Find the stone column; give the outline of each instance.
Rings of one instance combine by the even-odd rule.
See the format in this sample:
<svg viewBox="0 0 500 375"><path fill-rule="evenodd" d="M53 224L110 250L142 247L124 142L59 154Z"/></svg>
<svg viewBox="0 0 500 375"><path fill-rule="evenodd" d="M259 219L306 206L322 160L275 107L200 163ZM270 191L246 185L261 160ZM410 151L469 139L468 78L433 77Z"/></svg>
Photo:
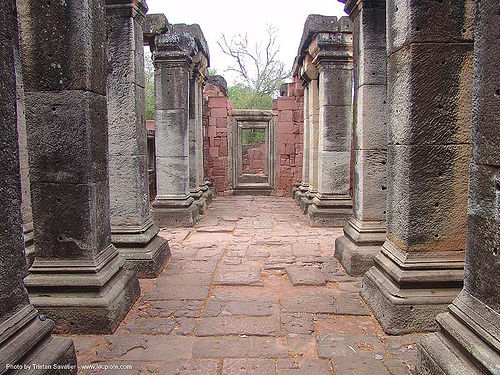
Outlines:
<svg viewBox="0 0 500 375"><path fill-rule="evenodd" d="M437 316L440 331L434 334L423 336L418 347L417 370L420 375L442 374L495 375L500 374L500 231L500 120L499 116L500 110L500 29L498 0L479 0L476 6L475 65L472 130L472 159L470 167L470 183L468 209L468 221L464 288L445 313Z"/></svg>
<svg viewBox="0 0 500 375"><path fill-rule="evenodd" d="M473 65L473 1L455 2L413 2L409 4L391 0L387 5L387 92L389 140L388 145L387 238L371 269L364 275L361 294L387 333L396 334L437 329L434 317L451 303L461 289L463 280L470 139Z"/></svg>
<svg viewBox="0 0 500 375"><path fill-rule="evenodd" d="M168 32L156 36L153 49L153 59L155 68L155 136L157 178L157 195L153 204L153 217L156 224L161 227L172 226L193 226L198 218L199 210L190 194L189 137L189 84L191 64L198 50L195 39L187 33L177 32L173 26Z"/></svg>
<svg viewBox="0 0 500 375"><path fill-rule="evenodd" d="M28 268L32 264L34 257L34 244L33 221L31 205L31 197L29 175L27 141L24 99L24 88L22 76L22 68L19 53L18 43L16 43L14 50L14 55L16 78L16 95L17 117L17 125L19 149L19 155L21 178L22 198L21 205L21 209L23 220L23 232L27 262Z"/></svg>
<svg viewBox="0 0 500 375"><path fill-rule="evenodd" d="M294 198L298 205L302 199L309 188L309 150L310 146L309 141L310 137L309 136L310 129L309 122L309 109L308 105L309 97L309 91L306 79L303 82L304 91L304 95L303 99L304 103L303 112L303 153L302 172L302 176L301 181L295 193Z"/></svg>
<svg viewBox="0 0 500 375"><path fill-rule="evenodd" d="M106 12L108 55L107 95L109 151L110 211L112 241L126 261L125 267L136 270L139 277L156 277L162 270L170 254L168 242L157 235L160 230L153 224L149 204L147 154L147 138L145 122L145 88L143 34L143 25L147 6L144 1L128 0L106 0Z"/></svg>
<svg viewBox="0 0 500 375"><path fill-rule="evenodd" d="M350 276L361 276L374 264L373 259L384 242L386 235L386 210L387 174L386 170L387 152L387 139L385 109L386 101L386 59L385 0L366 0L358 1L352 0L347 2L346 9L354 25L354 41L353 45L354 57L355 94L354 111L354 168L353 215L344 228L344 235L335 240L335 255Z"/></svg>
<svg viewBox="0 0 500 375"><path fill-rule="evenodd" d="M57 372L61 374L77 374L76 357L72 340L67 338L56 338L51 335L54 324L51 320L40 318L37 311L30 303L27 292L23 285L23 280L26 270L26 263L24 248L21 206L22 199L16 107L16 78L14 58L14 51L17 45L17 30L14 10L15 6L14 1L1 1L0 6L0 59L2 66L0 70L0 128L0 162L2 166L0 170L1 185L0 192L0 373L11 373L15 370L34 363L42 365L65 365L69 368ZM53 370L44 370L36 373L51 374Z"/></svg>
<svg viewBox="0 0 500 375"><path fill-rule="evenodd" d="M308 216L311 226L343 226L352 214L352 202L349 192L350 182L352 107L352 25L348 17L343 17L338 20L336 32L320 33L315 36L309 48L313 63L317 66L319 73L319 120L318 143L318 176L317 193L308 209Z"/></svg>
<svg viewBox="0 0 500 375"><path fill-rule="evenodd" d="M70 0L38 3L28 0L18 0L18 8L21 31L23 75L25 87L26 117L36 256L25 282L33 304L48 316L55 319L57 332L92 333L112 333L139 296L139 285L135 273L124 269L124 260L112 244L109 211L108 156L105 56L105 0Z"/></svg>

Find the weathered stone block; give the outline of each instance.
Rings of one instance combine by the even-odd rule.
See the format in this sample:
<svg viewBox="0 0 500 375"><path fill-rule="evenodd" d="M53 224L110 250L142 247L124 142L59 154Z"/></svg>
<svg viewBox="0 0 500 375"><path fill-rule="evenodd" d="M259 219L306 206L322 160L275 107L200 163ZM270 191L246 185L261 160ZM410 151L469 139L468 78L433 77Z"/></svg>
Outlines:
<svg viewBox="0 0 500 375"><path fill-rule="evenodd" d="M155 109L155 120L156 130L155 135L156 153L157 157L187 157L189 154L189 142L187 141L188 131L188 114L186 110L180 109L169 109L165 110Z"/></svg>
<svg viewBox="0 0 500 375"><path fill-rule="evenodd" d="M319 174L318 190L322 193L339 194L348 194L350 183L349 179L350 159L350 152L319 151L318 156L318 165L321 171Z"/></svg>
<svg viewBox="0 0 500 375"><path fill-rule="evenodd" d="M350 150L351 140L352 109L351 105L347 106L325 106L320 106L319 113L319 138L318 149L321 151L346 151Z"/></svg>
<svg viewBox="0 0 500 375"><path fill-rule="evenodd" d="M156 164L157 176L161 176L162 180L162 183L157 183L157 195L166 195L187 194L189 190L189 180L188 176L189 166L189 161L187 156L173 157L166 157L156 156Z"/></svg>
<svg viewBox="0 0 500 375"><path fill-rule="evenodd" d="M355 116L356 122L354 128L354 149L386 149L387 145L387 138L386 99L386 85L381 85L370 84L360 86L356 92L356 97Z"/></svg>
<svg viewBox="0 0 500 375"><path fill-rule="evenodd" d="M55 92L26 92L25 96L28 139L28 145L30 149L30 178L32 182L77 183L88 183L107 180L107 127L102 125L102 119L106 117L106 97L91 92L75 91L57 91Z"/></svg>
<svg viewBox="0 0 500 375"><path fill-rule="evenodd" d="M169 66L168 62L162 62L156 62L156 64L161 66L161 68L155 70L155 111L162 110L183 109L187 111L189 103L188 93L189 89L189 72L187 67L176 67Z"/></svg>
<svg viewBox="0 0 500 375"><path fill-rule="evenodd" d="M473 66L472 43L450 44L424 43L403 48L388 57L388 82L387 101L390 107L389 126L390 144L417 144L421 143L434 144L470 143L470 134Z"/></svg>
<svg viewBox="0 0 500 375"><path fill-rule="evenodd" d="M352 106L352 69L341 69L336 66L330 65L325 65L320 72L319 82L320 80L319 97L319 101L320 105Z"/></svg>
<svg viewBox="0 0 500 375"><path fill-rule="evenodd" d="M24 0L17 3L21 33L22 54L25 85L33 91L85 90L104 95L106 91L106 81L102 79L102 73L105 69L106 60L105 55L105 36L104 1L88 0L70 0L62 2L46 2L42 4L33 0ZM98 28L101 32L93 33Z"/></svg>
<svg viewBox="0 0 500 375"><path fill-rule="evenodd" d="M468 42L472 41L474 32L474 2L469 0L463 2L445 1L441 2L427 1L416 3L403 0L388 0L387 4L388 14L388 53L391 54L396 50L410 43L425 43L432 42L453 43ZM432 13L432 17L428 16Z"/></svg>
<svg viewBox="0 0 500 375"><path fill-rule="evenodd" d="M405 250L453 251L465 249L466 212L468 183L468 163L470 155L470 145L435 145L389 146L388 164L392 166L389 170L387 195L391 197L387 207L388 235L399 247Z"/></svg>

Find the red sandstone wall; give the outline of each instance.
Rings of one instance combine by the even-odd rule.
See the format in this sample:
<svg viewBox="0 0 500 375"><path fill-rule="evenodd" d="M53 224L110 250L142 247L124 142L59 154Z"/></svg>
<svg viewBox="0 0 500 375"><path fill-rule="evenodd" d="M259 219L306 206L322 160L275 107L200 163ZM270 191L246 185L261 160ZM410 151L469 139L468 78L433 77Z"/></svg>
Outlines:
<svg viewBox="0 0 500 375"><path fill-rule="evenodd" d="M301 180L302 166L303 134L303 89L300 81L294 78L294 82L287 85L286 96L280 97L273 102L273 110L278 116L277 134L276 138L277 144L277 194L291 197L291 190L295 184Z"/></svg>
<svg viewBox="0 0 500 375"><path fill-rule="evenodd" d="M227 127L228 125L227 112L234 108L233 102L227 99L223 92L216 86L208 84L204 88L203 117L204 141L204 165L205 177L211 180L218 193L226 192L229 190L228 175L228 150Z"/></svg>

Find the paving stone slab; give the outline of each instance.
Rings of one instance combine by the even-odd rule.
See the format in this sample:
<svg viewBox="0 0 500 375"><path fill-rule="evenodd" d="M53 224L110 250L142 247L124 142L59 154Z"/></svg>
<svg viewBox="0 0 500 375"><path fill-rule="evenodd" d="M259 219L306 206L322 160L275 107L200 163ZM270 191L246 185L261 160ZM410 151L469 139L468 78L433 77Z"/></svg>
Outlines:
<svg viewBox="0 0 500 375"><path fill-rule="evenodd" d="M138 317L168 317L172 316L177 317L187 317L196 318L200 316L200 310L203 305L203 302L197 301L151 301L146 303L138 308Z"/></svg>
<svg viewBox="0 0 500 375"><path fill-rule="evenodd" d="M271 359L266 359L248 358L246 359L225 359L223 364L222 373L224 375L275 375L275 361Z"/></svg>
<svg viewBox="0 0 500 375"><path fill-rule="evenodd" d="M410 371L410 367L404 362L400 359L396 358L389 358L384 361L384 363L386 367L389 371L391 375L412 375L412 372Z"/></svg>
<svg viewBox="0 0 500 375"><path fill-rule="evenodd" d="M376 335L359 335L325 334L320 334L317 336L318 348L318 354L320 358L333 358L348 357L352 359L362 357L367 357L375 359L376 356L380 360L385 357L385 350L384 346L380 340Z"/></svg>
<svg viewBox="0 0 500 375"><path fill-rule="evenodd" d="M329 361L325 360L305 360L300 363L299 361L292 359L281 359L277 361L277 375L332 375L332 372Z"/></svg>
<svg viewBox="0 0 500 375"><path fill-rule="evenodd" d="M147 301L156 300L204 300L207 298L209 290L209 286L191 285L185 285L181 288L177 285L168 284L159 288L144 291L142 299Z"/></svg>
<svg viewBox="0 0 500 375"><path fill-rule="evenodd" d="M196 332L196 336L219 336L236 335L259 336L278 336L281 332L280 322L278 317L253 317L231 316L222 316L220 317L214 317L202 318L198 325Z"/></svg>
<svg viewBox="0 0 500 375"><path fill-rule="evenodd" d="M281 321L285 330L290 333L309 334L314 333L314 316L307 314L290 314L284 313L281 317Z"/></svg>
<svg viewBox="0 0 500 375"><path fill-rule="evenodd" d="M284 312L314 313L335 313L336 309L336 302L340 296L339 292L334 291L323 292L319 291L315 293L309 292L306 294L300 294L296 296L287 296L279 299Z"/></svg>
<svg viewBox="0 0 500 375"><path fill-rule="evenodd" d="M167 318L150 318L136 319L120 327L119 331L122 333L140 334L161 335L166 335L170 334L173 330L175 326L175 322L174 318L171 317Z"/></svg>
<svg viewBox="0 0 500 375"><path fill-rule="evenodd" d="M234 266L225 265L220 267L215 276L213 282L214 285L231 285L235 286L240 285L262 285L262 280L261 273L259 268L248 265L244 265Z"/></svg>
<svg viewBox="0 0 500 375"><path fill-rule="evenodd" d="M317 286L326 285L326 279L324 274L319 267L311 266L290 266L285 269L291 281L294 286L299 286L301 285L306 286L308 285Z"/></svg>
<svg viewBox="0 0 500 375"><path fill-rule="evenodd" d="M196 324L196 319L190 318L175 318L176 324L175 328L174 329L175 334L180 335L192 335L194 331Z"/></svg>
<svg viewBox="0 0 500 375"><path fill-rule="evenodd" d="M212 277L212 274L207 272L195 272L191 273L180 273L172 275L166 274L161 275L156 279L156 283L158 288L162 288L169 285L176 285L180 286L189 285L199 286L197 285L206 286L210 285Z"/></svg>
<svg viewBox="0 0 500 375"><path fill-rule="evenodd" d="M193 341L193 337L179 336L151 336L127 334L116 334L111 336L105 336L98 349L95 358L96 361L116 360L143 361L154 361L167 359L172 359L191 358L192 354Z"/></svg>
<svg viewBox="0 0 500 375"><path fill-rule="evenodd" d="M193 347L193 358L284 358L289 356L287 344L283 338L267 337L255 337L200 337L195 339Z"/></svg>
<svg viewBox="0 0 500 375"><path fill-rule="evenodd" d="M354 374L359 375L391 375L387 370L381 360L379 360L364 356L354 356L349 356L339 357L332 359L332 363L335 375L350 375Z"/></svg>
<svg viewBox="0 0 500 375"><path fill-rule="evenodd" d="M220 361L213 359L182 359L184 360L169 361L161 363L162 364L155 369L148 370L151 374L168 375L218 375L219 371Z"/></svg>

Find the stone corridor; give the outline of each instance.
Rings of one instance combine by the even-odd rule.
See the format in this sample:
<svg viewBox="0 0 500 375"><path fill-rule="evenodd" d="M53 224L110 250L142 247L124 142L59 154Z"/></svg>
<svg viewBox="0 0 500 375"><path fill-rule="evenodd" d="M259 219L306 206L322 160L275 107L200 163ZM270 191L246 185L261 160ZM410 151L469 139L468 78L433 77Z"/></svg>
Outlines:
<svg viewBox="0 0 500 375"><path fill-rule="evenodd" d="M202 220L195 227L163 230L159 233L170 242L172 257L157 279L140 280L141 297L113 335L70 335L75 344L81 374L178 374L193 375L238 374L321 375L325 374L396 375L410 374L416 362L416 344L421 335L387 336L359 296L360 278L348 277L333 255L334 240L343 233L341 228L310 228L306 218L291 198L239 196L226 196L215 199Z"/></svg>

